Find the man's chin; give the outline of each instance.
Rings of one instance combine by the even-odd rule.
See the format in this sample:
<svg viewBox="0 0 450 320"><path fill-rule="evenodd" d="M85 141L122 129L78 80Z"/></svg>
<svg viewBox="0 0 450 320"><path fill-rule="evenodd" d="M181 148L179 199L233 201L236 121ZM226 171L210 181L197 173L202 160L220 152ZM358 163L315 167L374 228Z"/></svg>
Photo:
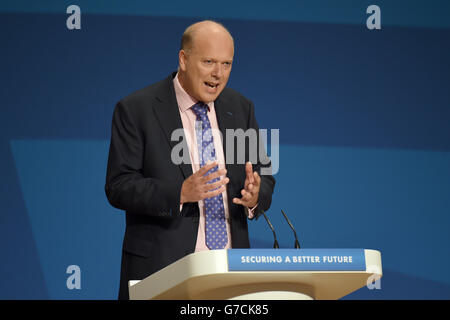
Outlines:
<svg viewBox="0 0 450 320"><path fill-rule="evenodd" d="M202 102L207 103L215 101L222 91L221 89L220 91L218 91L214 94L207 93L203 94L200 100L200 101L204 101Z"/></svg>

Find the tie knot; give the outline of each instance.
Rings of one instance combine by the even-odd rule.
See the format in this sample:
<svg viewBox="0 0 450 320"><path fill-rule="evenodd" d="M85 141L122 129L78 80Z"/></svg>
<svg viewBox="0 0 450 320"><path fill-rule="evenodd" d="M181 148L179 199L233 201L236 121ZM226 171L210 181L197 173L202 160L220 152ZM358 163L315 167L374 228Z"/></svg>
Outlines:
<svg viewBox="0 0 450 320"><path fill-rule="evenodd" d="M208 106L202 102L199 102L197 103L191 107L191 108L196 115L197 117L201 118L205 116L207 114Z"/></svg>

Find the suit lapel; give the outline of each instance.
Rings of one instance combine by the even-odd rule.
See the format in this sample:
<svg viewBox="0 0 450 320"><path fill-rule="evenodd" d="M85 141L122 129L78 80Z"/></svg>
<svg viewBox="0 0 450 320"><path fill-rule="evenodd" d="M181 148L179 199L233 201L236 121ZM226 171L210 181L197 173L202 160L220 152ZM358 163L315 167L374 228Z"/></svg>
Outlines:
<svg viewBox="0 0 450 320"><path fill-rule="evenodd" d="M226 164L227 174L231 179L239 176L239 166L234 165L235 159L227 159L226 146L227 144L226 129L236 129L235 114L232 104L226 102L221 94L216 101L214 105L216 113L218 123L223 139L223 145L225 160ZM234 146L234 153L236 158L236 146Z"/></svg>
<svg viewBox="0 0 450 320"><path fill-rule="evenodd" d="M175 93L172 80L173 82L174 73L164 81L157 95L157 99L160 103L159 107L154 108L156 116L158 119L161 127L164 132L172 150L180 142L171 140L172 133L177 129L183 128ZM192 168L190 163L181 163L179 166L185 178L189 177L192 173ZM183 132L183 142L185 145L183 150L188 150L186 138Z"/></svg>

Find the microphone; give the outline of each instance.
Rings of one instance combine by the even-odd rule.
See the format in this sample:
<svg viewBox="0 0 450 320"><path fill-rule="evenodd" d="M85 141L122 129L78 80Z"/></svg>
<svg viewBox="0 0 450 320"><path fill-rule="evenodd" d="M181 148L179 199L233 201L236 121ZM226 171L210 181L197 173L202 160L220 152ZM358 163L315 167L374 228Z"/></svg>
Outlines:
<svg viewBox="0 0 450 320"><path fill-rule="evenodd" d="M285 219L289 225L290 227L293 231L295 239L295 247L296 249L300 249L300 246L296 232L291 222L290 221L287 216L281 208L281 211Z"/></svg>
<svg viewBox="0 0 450 320"><path fill-rule="evenodd" d="M277 240L275 231L273 226L270 221L266 215L264 211L262 211L263 216L264 214L265 219L267 222L269 226L273 233L274 241L274 243L273 248L278 249L279 247L278 241Z"/></svg>

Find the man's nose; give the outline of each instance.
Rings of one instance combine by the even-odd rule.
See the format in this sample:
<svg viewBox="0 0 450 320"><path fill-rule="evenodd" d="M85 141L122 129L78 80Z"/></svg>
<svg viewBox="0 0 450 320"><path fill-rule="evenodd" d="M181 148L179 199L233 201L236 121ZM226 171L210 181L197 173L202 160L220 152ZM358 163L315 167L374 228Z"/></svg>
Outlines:
<svg viewBox="0 0 450 320"><path fill-rule="evenodd" d="M216 63L214 67L212 75L217 78L221 78L223 74L222 65L221 63Z"/></svg>

